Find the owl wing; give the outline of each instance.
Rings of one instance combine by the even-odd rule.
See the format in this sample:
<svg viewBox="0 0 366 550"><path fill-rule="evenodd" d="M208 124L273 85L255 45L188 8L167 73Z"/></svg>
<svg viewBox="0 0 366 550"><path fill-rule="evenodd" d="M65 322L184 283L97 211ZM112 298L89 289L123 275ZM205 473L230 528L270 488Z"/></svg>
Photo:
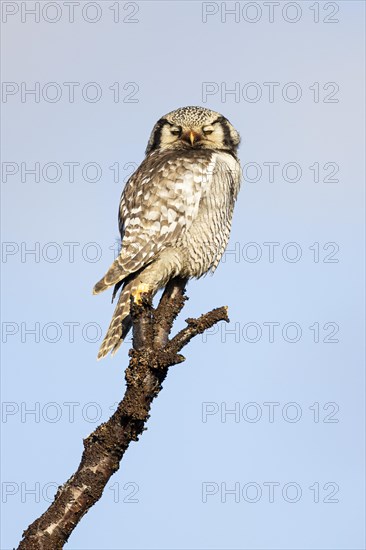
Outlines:
<svg viewBox="0 0 366 550"><path fill-rule="evenodd" d="M198 151L185 156L181 151L168 153L154 152L147 157L128 181L121 197L119 212L119 224L122 240L122 247L119 255L105 276L94 288L94 293L100 292L109 286L118 282L149 264L160 251L169 246L174 246L191 225L198 212L200 201L210 184L214 168L213 154L208 151Z"/></svg>
<svg viewBox="0 0 366 550"><path fill-rule="evenodd" d="M212 237L211 245L215 251L214 260L210 269L212 273L215 271L224 252L230 236L231 225L234 207L240 187L241 181L241 168L237 157L226 152L221 152L217 155L211 185L211 194L203 200L214 203L207 207L211 211Z"/></svg>
<svg viewBox="0 0 366 550"><path fill-rule="evenodd" d="M151 154L131 178L122 194L120 206L120 225L123 229L122 247L119 259L120 267L126 272L134 272L151 262L158 252L169 246L175 245L179 240L184 232L188 230L197 215L201 198L205 193L213 173L212 156L211 152L185 156L181 153L170 153L164 155L160 154Z"/></svg>

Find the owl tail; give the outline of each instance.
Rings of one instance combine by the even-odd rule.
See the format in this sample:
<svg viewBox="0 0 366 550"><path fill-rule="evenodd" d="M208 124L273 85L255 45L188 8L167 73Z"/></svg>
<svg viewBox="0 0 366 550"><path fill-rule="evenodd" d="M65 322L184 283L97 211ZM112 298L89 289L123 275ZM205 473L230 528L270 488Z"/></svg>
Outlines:
<svg viewBox="0 0 366 550"><path fill-rule="evenodd" d="M106 356L110 351L112 355L114 355L127 335L132 325L130 314L130 296L136 291L138 284L136 280L131 280L125 284L120 294L112 319L97 356L98 360Z"/></svg>
<svg viewBox="0 0 366 550"><path fill-rule="evenodd" d="M93 290L93 294L98 294L106 289L111 286L119 282L129 274L123 271L119 262L120 258L118 257L113 263L103 278L94 286Z"/></svg>

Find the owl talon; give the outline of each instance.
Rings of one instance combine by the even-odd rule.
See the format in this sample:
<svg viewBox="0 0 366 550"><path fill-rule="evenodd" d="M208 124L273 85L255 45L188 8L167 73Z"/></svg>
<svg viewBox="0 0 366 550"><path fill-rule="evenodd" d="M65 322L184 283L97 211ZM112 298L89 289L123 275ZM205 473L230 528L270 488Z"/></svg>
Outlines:
<svg viewBox="0 0 366 550"><path fill-rule="evenodd" d="M141 283L138 287L132 294L134 303L138 305L142 305L142 295L148 293L152 290L151 289L150 285L142 283Z"/></svg>

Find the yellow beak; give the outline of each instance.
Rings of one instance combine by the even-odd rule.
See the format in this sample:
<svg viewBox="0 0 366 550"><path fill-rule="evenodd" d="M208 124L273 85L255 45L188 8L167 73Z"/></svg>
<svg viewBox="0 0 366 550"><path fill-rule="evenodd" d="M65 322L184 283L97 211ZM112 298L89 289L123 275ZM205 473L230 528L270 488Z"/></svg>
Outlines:
<svg viewBox="0 0 366 550"><path fill-rule="evenodd" d="M182 134L181 139L192 146L201 140L201 136L200 133L193 130L187 130Z"/></svg>

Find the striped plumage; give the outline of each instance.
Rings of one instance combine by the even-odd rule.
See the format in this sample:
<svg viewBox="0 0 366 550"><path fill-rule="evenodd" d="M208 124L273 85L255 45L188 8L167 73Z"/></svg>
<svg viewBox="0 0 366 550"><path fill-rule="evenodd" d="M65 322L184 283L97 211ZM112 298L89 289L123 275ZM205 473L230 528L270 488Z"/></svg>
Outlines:
<svg viewBox="0 0 366 550"><path fill-rule="evenodd" d="M116 352L131 327L129 314L131 294L138 300L141 292L149 291L154 294L176 275L185 278L199 277L211 270L215 270L228 242L234 205L240 186L240 165L236 155L240 139L239 135L226 118L216 112L200 107L185 107L167 114L158 121L153 130L147 147L145 159L128 181L122 194L119 209L119 227L122 239L121 252L106 274L94 287L94 293L98 293L115 284L114 295L122 285L122 289L112 320L97 357L104 357L109 351Z"/></svg>

